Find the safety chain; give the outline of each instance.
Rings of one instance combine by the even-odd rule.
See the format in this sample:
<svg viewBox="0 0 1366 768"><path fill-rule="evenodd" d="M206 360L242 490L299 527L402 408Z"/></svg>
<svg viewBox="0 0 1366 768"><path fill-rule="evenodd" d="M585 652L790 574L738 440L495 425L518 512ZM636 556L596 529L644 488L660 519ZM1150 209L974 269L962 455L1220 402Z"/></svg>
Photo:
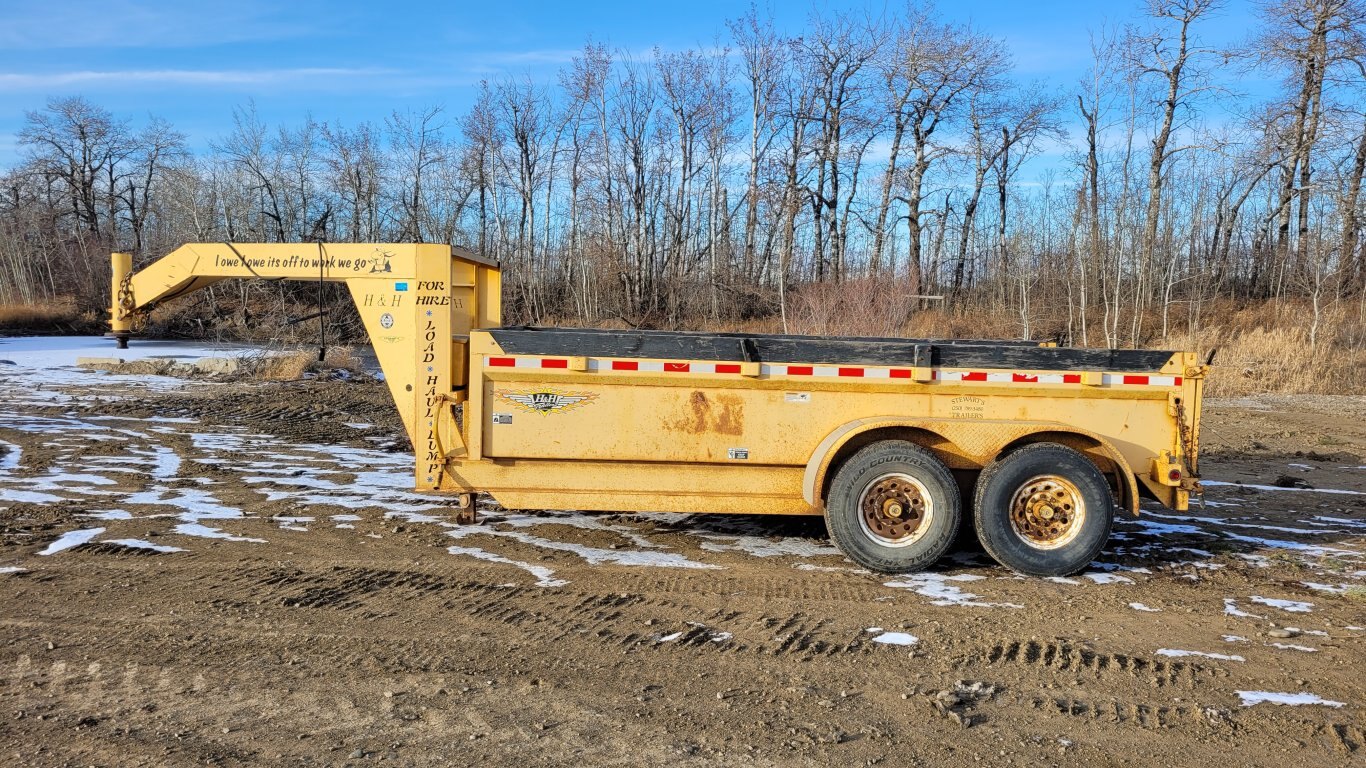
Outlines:
<svg viewBox="0 0 1366 768"><path fill-rule="evenodd" d="M1191 477L1199 478L1198 463L1198 457L1190 427L1187 421L1183 402L1178 399L1175 404L1179 435L1183 451L1183 460L1186 465L1186 474Z"/></svg>
<svg viewBox="0 0 1366 768"><path fill-rule="evenodd" d="M118 291L117 301L117 305L120 311L120 319L129 315L134 311L135 303L131 288L132 273L130 272L122 277Z"/></svg>

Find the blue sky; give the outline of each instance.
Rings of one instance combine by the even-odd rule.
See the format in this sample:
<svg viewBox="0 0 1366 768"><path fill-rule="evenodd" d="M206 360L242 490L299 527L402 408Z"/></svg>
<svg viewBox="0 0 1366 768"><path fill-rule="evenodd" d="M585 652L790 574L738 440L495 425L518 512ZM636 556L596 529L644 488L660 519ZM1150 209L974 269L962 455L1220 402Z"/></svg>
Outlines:
<svg viewBox="0 0 1366 768"><path fill-rule="evenodd" d="M481 78L527 74L546 83L589 38L646 56L655 45L668 50L713 45L725 30L725 20L744 14L750 3L701 0L673 3L611 2L482 2L414 0L392 3L302 0L237 0L158 2L139 0L0 0L0 168L18 158L14 137L27 110L40 108L49 97L81 95L140 125L150 113L168 119L200 149L229 129L233 107L253 101L267 123L294 123L311 113L317 120L380 121L393 111L443 104L453 119L468 105ZM939 3L944 18L969 22L1009 42L1021 79L1046 79L1069 90L1088 63L1089 30L1136 19L1141 2L1022 2L1015 0ZM1245 39L1254 24L1249 3L1235 0L1203 32L1212 44ZM849 7L851 3L771 3L779 29L799 33L810 10ZM873 3L876 12L895 12L901 3Z"/></svg>

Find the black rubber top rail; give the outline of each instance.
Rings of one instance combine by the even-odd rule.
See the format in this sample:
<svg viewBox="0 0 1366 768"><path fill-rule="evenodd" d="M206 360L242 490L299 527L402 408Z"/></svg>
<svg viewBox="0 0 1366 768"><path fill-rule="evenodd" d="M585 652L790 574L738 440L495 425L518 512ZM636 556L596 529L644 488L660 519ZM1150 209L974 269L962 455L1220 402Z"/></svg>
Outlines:
<svg viewBox="0 0 1366 768"><path fill-rule="evenodd" d="M1027 370L1085 370L1150 373L1159 370L1175 354L1170 351L1115 349L1089 349L1037 346L1039 342L947 339L904 339L857 337L830 337L756 334L517 327L503 327L488 331L507 354L542 356L552 355L629 358L896 366L940 366L944 367Z"/></svg>

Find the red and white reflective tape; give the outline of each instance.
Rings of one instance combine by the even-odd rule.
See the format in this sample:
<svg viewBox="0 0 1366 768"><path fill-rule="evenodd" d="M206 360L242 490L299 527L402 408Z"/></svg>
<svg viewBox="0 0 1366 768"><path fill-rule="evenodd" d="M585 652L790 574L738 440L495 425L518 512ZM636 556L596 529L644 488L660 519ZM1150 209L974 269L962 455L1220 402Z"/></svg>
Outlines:
<svg viewBox="0 0 1366 768"><path fill-rule="evenodd" d="M913 379L912 368L776 364L761 364L760 375L777 376L882 379ZM741 374L741 363L716 363L672 362L649 360L618 360L589 358L586 363L588 371L621 371L708 374ZM949 382L1031 384L1081 384L1081 373L1024 373L1001 371L972 371L935 369L930 372L931 380ZM568 358L511 356L487 356L485 366L493 368L569 369ZM1101 382L1106 385L1181 386L1184 380L1179 376L1119 374L1104 373Z"/></svg>

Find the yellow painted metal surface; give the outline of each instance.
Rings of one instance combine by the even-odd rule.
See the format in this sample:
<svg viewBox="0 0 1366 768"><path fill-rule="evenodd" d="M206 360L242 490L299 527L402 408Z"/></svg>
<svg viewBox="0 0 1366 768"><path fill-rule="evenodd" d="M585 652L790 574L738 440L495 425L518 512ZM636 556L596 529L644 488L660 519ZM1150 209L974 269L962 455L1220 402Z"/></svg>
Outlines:
<svg viewBox="0 0 1366 768"><path fill-rule="evenodd" d="M1153 377L1104 372L1019 371L990 373L922 367L896 372L801 364L594 358L566 349L559 357L508 356L487 330L500 324L498 267L459 249L426 244L217 244L189 244L133 274L125 254L114 254L110 324L116 333L129 331L137 310L231 277L345 281L358 307L415 450L415 487L452 492L487 491L509 508L816 514L822 510L827 482L844 456L875 439L906 439L925 445L956 470L976 471L1010 447L1041 439L1065 444L1084 452L1111 478L1119 499L1136 513L1140 489L1181 510L1197 487L1191 465L1198 442L1200 400L1205 370L1192 353L1176 353ZM1176 484L1166 474L1175 466L1184 472Z"/></svg>
<svg viewBox="0 0 1366 768"><path fill-rule="evenodd" d="M500 286L496 265L441 244L303 244L189 243L133 273L127 253L112 255L111 329L116 333L130 331L137 315L152 306L230 278L287 279L346 283L367 331L415 452L414 476L416 488L440 488L448 451L463 444L450 412L456 385L463 385L466 355L454 355L453 331L467 334L471 328L498 324Z"/></svg>

